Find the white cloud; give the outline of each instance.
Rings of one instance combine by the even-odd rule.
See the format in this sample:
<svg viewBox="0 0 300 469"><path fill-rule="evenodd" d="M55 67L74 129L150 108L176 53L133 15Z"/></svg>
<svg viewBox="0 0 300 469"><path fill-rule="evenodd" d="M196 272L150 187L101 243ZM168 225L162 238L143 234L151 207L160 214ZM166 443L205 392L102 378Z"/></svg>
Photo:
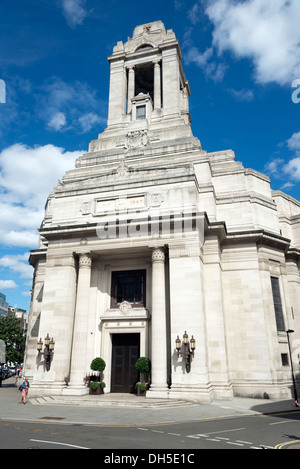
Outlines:
<svg viewBox="0 0 300 469"><path fill-rule="evenodd" d="M248 102L253 101L254 97L254 94L252 90L242 89L241 90L229 89L228 92L238 101L246 101Z"/></svg>
<svg viewBox="0 0 300 469"><path fill-rule="evenodd" d="M265 165L264 169L267 174L276 175L281 171L282 165L284 162L284 160L280 158L274 158L273 160L269 162Z"/></svg>
<svg viewBox="0 0 300 469"><path fill-rule="evenodd" d="M0 290L12 289L17 288L17 285L14 280L0 280Z"/></svg>
<svg viewBox="0 0 300 469"><path fill-rule="evenodd" d="M296 185L290 182L288 182L284 184L280 187L280 190L290 189L291 188L295 186Z"/></svg>
<svg viewBox="0 0 300 469"><path fill-rule="evenodd" d="M90 112L85 114L84 114L78 118L78 120L82 128L82 132L87 132L91 130L94 125L98 124L102 124L106 121L95 113L94 112Z"/></svg>
<svg viewBox="0 0 300 469"><path fill-rule="evenodd" d="M288 148L295 153L295 157L290 160L283 168L284 173L289 176L292 181L300 181L300 131L295 133L287 140L287 142Z"/></svg>
<svg viewBox="0 0 300 469"><path fill-rule="evenodd" d="M88 13L86 9L85 8L85 0L63 0L62 3L63 12L66 19L70 27L74 28L78 25L82 24L84 20Z"/></svg>
<svg viewBox="0 0 300 469"><path fill-rule="evenodd" d="M66 118L64 113L60 112L56 112L48 123L48 127L57 131L61 130L66 124Z"/></svg>
<svg viewBox="0 0 300 469"><path fill-rule="evenodd" d="M253 61L255 68L255 78L258 83L276 82L280 85L290 84L294 78L300 77L300 30L299 26L300 10L300 0L246 0L242 1L230 0L206 0L205 12L214 26L213 37L213 44L219 52L230 51L238 58L248 58Z"/></svg>
<svg viewBox="0 0 300 469"><path fill-rule="evenodd" d="M4 267L9 269L15 273L19 274L21 278L32 278L32 274L33 272L32 268L28 263L29 253L23 253L25 254L17 255L7 255L0 258L0 267Z"/></svg>
<svg viewBox="0 0 300 469"><path fill-rule="evenodd" d="M288 189L294 186L296 182L300 181L300 131L295 133L285 142L285 146L294 153L289 162L282 158L277 157L272 160L265 165L264 169L266 173L284 182L280 189Z"/></svg>
<svg viewBox="0 0 300 469"><path fill-rule="evenodd" d="M286 174L289 175L290 178L295 181L300 181L300 157L296 157L296 158L291 159L284 167L283 169Z"/></svg>
<svg viewBox="0 0 300 469"><path fill-rule="evenodd" d="M29 147L22 144L16 144L3 150L0 154L0 238L2 243L7 245L36 248L38 237L37 230L44 216L44 207L48 196L56 185L58 180L64 175L65 171L74 167L75 159L83 153L82 151L67 152L63 149L50 144L43 146Z"/></svg>
<svg viewBox="0 0 300 469"><path fill-rule="evenodd" d="M97 112L105 107L99 101L96 96L97 92L84 83L77 81L71 83L67 83L57 77L51 77L35 94L37 102L36 107L36 112L40 119L44 120L49 130L54 131L63 131L72 130L73 132L77 131L81 133L90 131L94 125L105 124L106 118L99 116Z"/></svg>
<svg viewBox="0 0 300 469"><path fill-rule="evenodd" d="M192 24L196 24L199 20L201 16L202 12L202 8L200 4L201 3L195 3L192 8L188 11L188 17Z"/></svg>
<svg viewBox="0 0 300 469"><path fill-rule="evenodd" d="M217 63L213 58L213 47L208 48L202 53L197 47L191 46L187 51L185 55L185 61L187 64L194 63L201 68L208 77L212 79L216 82L221 82L223 79L226 70L226 66L222 63Z"/></svg>
<svg viewBox="0 0 300 469"><path fill-rule="evenodd" d="M297 152L296 153L300 152L300 131L298 132L293 134L291 138L287 140L287 142L289 149L290 149Z"/></svg>

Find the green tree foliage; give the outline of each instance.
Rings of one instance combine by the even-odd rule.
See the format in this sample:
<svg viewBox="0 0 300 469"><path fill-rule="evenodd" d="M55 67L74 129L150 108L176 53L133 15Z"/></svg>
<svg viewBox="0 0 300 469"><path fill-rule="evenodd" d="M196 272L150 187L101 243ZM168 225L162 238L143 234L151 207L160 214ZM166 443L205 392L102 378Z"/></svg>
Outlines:
<svg viewBox="0 0 300 469"><path fill-rule="evenodd" d="M5 342L6 348L6 358L7 362L22 363L24 359L24 355L26 338L24 332L23 327L23 322L19 319L13 316L4 316L0 318L0 338Z"/></svg>
<svg viewBox="0 0 300 469"><path fill-rule="evenodd" d="M105 369L106 365L105 361L102 358L98 357L92 361L90 366L91 370L101 372Z"/></svg>
<svg viewBox="0 0 300 469"><path fill-rule="evenodd" d="M146 357L141 357L136 361L135 365L135 369L139 372L142 373L149 373L151 369L151 364L150 360Z"/></svg>

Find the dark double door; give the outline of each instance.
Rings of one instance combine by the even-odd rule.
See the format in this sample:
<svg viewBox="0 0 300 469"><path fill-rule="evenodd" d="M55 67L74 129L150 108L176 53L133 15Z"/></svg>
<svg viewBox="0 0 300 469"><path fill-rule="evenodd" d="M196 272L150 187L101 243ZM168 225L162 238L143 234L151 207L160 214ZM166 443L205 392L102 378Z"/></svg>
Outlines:
<svg viewBox="0 0 300 469"><path fill-rule="evenodd" d="M112 367L111 390L112 393L135 393L135 384L138 379L138 375L134 365L139 357L140 347L140 334L112 334Z"/></svg>

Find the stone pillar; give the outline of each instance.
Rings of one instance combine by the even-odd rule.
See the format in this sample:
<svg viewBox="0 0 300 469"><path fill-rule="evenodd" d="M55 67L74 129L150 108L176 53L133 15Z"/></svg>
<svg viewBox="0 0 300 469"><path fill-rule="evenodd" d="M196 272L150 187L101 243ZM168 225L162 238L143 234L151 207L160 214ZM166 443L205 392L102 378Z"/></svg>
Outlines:
<svg viewBox="0 0 300 469"><path fill-rule="evenodd" d="M74 327L72 352L71 361L70 384L68 388L68 393L81 395L87 393L88 389L84 385L83 379L87 371L86 365L87 334L89 307L89 297L90 291L91 269L92 261L89 254L80 254L79 261L79 267L76 304Z"/></svg>
<svg viewBox="0 0 300 469"><path fill-rule="evenodd" d="M124 70L124 59L122 59L111 62L110 77L109 101L108 114L108 126L113 125L118 125L123 123L123 116L125 107L126 99L125 75Z"/></svg>
<svg viewBox="0 0 300 469"><path fill-rule="evenodd" d="M170 294L170 319L172 370L172 384L169 394L170 398L179 399L185 399L206 402L211 402L212 398L211 386L209 380L207 365L207 342L204 300L203 275L203 263L201 257L201 248L195 238L186 238L175 245L169 246L169 272ZM191 362L190 373L186 369L186 363L183 356L178 357L175 342L178 335L182 342L185 330L191 340L192 334L196 341L196 350Z"/></svg>
<svg viewBox="0 0 300 469"><path fill-rule="evenodd" d="M132 108L132 104L131 99L134 97L135 93L135 72L134 67L130 67L128 70L128 91L127 96L128 94L127 101L128 99L127 110L127 114L129 114L131 112Z"/></svg>
<svg viewBox="0 0 300 469"><path fill-rule="evenodd" d="M167 48L162 51L162 72L163 94L163 103L164 117L169 117L173 118L179 115L181 107L180 78L179 58L178 55L177 48Z"/></svg>
<svg viewBox="0 0 300 469"><path fill-rule="evenodd" d="M161 107L161 79L160 66L159 62L154 62L154 109L160 109Z"/></svg>
<svg viewBox="0 0 300 469"><path fill-rule="evenodd" d="M42 270L36 274L31 311L32 318L28 335L27 348L27 357L24 369L31 380L31 395L46 395L50 392L54 394L60 394L65 387L65 377L69 376L75 306L77 273L73 255L65 255L60 251L48 246L47 260L37 267ZM36 344L40 337L43 342L48 332L55 342L54 356L51 362L50 372L45 370L44 356L37 357Z"/></svg>
<svg viewBox="0 0 300 469"><path fill-rule="evenodd" d="M151 327L152 348L151 363L151 386L150 390L147 394L147 397L161 398L168 397L167 374L167 354L166 321L166 308L165 285L165 256L163 248L154 248L152 254L152 304Z"/></svg>

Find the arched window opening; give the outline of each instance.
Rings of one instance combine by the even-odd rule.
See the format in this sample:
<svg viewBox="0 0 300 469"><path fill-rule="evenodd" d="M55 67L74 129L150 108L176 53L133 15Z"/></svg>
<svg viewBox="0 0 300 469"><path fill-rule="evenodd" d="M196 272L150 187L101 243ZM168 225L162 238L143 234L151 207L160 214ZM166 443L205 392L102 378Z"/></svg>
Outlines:
<svg viewBox="0 0 300 469"><path fill-rule="evenodd" d="M153 64L149 64L137 67L136 66L135 79L135 96L136 96L140 93L148 94L150 95L152 100L154 99L154 73Z"/></svg>
<svg viewBox="0 0 300 469"><path fill-rule="evenodd" d="M153 49L153 46L149 44L143 44L137 48L136 51L136 52L141 51L152 49Z"/></svg>

